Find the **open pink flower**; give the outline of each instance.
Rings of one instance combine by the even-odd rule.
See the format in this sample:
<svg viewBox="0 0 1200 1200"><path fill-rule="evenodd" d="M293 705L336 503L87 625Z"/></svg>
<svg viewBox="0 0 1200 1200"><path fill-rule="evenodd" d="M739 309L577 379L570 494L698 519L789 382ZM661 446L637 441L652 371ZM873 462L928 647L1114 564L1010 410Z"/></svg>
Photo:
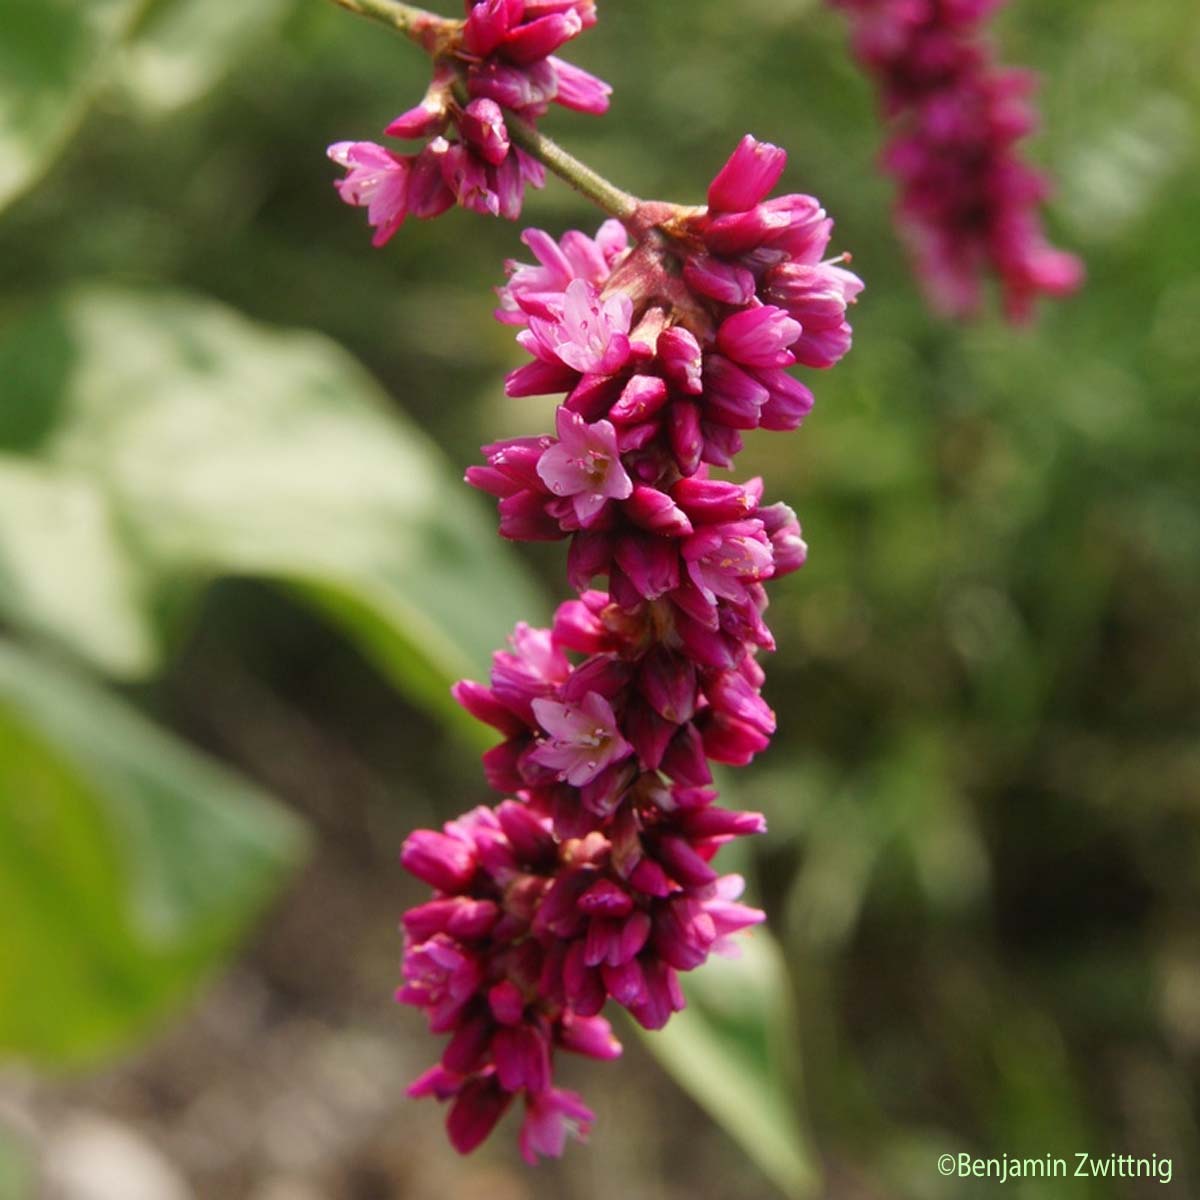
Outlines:
<svg viewBox="0 0 1200 1200"><path fill-rule="evenodd" d="M585 526L597 516L610 499L627 499L633 492L633 483L621 463L615 427L605 419L589 425L577 414L561 406L556 413L556 429L559 440L543 452L537 464L538 476L555 495L572 498L574 509L581 525Z"/></svg>
<svg viewBox="0 0 1200 1200"><path fill-rule="evenodd" d="M372 240L376 247L384 245L402 225L408 212L409 161L374 143L343 141L329 146L327 153L330 159L348 170L348 174L333 184L346 203L367 208L369 224L377 231Z"/></svg>
<svg viewBox="0 0 1200 1200"><path fill-rule="evenodd" d="M580 787L592 781L610 765L627 758L633 749L621 734L611 704L597 692L589 692L577 706L547 699L533 700L533 709L539 723L550 737L532 753L532 758L542 765L559 771L562 779L573 786Z"/></svg>
<svg viewBox="0 0 1200 1200"><path fill-rule="evenodd" d="M582 373L611 374L625 364L630 352L629 332L632 316L632 301L628 295L619 292L603 300L595 286L583 279L575 278L566 286L560 315L555 318L531 318L529 334L519 335L518 340L534 353L538 352L530 342L551 353L567 366Z"/></svg>
<svg viewBox="0 0 1200 1200"><path fill-rule="evenodd" d="M527 1097L525 1118L519 1136L519 1144L522 1156L529 1165L536 1165L539 1155L550 1157L561 1157L568 1135L585 1140L595 1116L577 1094L563 1089L552 1088Z"/></svg>

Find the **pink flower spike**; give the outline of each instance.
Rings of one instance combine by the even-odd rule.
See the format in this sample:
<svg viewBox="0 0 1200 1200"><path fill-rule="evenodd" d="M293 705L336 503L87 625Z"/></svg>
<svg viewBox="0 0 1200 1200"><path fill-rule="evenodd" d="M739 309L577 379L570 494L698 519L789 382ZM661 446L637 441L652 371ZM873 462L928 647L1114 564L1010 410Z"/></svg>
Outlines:
<svg viewBox="0 0 1200 1200"><path fill-rule="evenodd" d="M408 212L410 161L372 142L347 142L334 143L327 150L328 157L349 172L343 179L334 183L339 195L348 204L367 208L369 224L376 230L372 243L377 247L384 245L402 225Z"/></svg>
<svg viewBox="0 0 1200 1200"><path fill-rule="evenodd" d="M527 1096L525 1117L519 1136L520 1152L529 1165L536 1165L539 1155L546 1157L561 1157L568 1135L585 1141L595 1115L583 1103L581 1098L575 1093L561 1089L549 1089L543 1092Z"/></svg>
<svg viewBox="0 0 1200 1200"><path fill-rule="evenodd" d="M573 786L582 786L598 776L609 764L624 760L633 750L620 733L612 707L606 699L591 691L577 707L546 699L534 699L532 706L536 718L549 737L531 756L536 763L559 771L560 777Z"/></svg>
<svg viewBox="0 0 1200 1200"><path fill-rule="evenodd" d="M786 164L787 156L784 150L769 143L759 142L751 135L747 134L714 179L708 191L708 205L711 210L725 212L743 212L752 208L766 197L778 181Z"/></svg>
<svg viewBox="0 0 1200 1200"><path fill-rule="evenodd" d="M576 516L584 527L594 520L610 499L627 499L633 491L633 483L620 461L615 427L609 422L602 420L589 425L577 414L561 406L556 412L556 425L559 441L544 452L538 462L537 469L540 478L554 495L572 498Z"/></svg>

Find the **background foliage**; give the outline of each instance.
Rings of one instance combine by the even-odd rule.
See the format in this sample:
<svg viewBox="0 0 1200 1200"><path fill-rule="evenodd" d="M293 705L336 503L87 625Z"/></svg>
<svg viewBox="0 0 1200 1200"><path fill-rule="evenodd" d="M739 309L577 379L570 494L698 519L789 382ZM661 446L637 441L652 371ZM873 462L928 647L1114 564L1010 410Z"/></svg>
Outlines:
<svg viewBox="0 0 1200 1200"><path fill-rule="evenodd" d="M369 1153L361 1135L290 1171L322 1195L510 1194L734 1197L783 1190L841 1198L991 1195L936 1176L937 1154L1155 1153L1173 1157L1178 1195L1198 1188L1200 750L1200 427L1197 422L1200 17L1188 0L1013 0L997 28L1006 57L1041 69L1046 130L1035 150L1056 174L1055 235L1088 259L1088 290L1029 329L942 326L925 313L892 235L870 92L845 55L840 19L812 0L661 0L649 5L610 1L575 57L617 86L613 114L601 122L559 113L546 128L637 194L692 200L744 129L790 147L789 186L821 195L869 288L855 314L856 349L818 388L818 407L799 437L754 440L746 464L799 510L813 551L809 567L775 587L769 691L785 734L738 783L740 801L768 812L773 832L747 864L771 913L774 939L699 978L688 1019L651 1045L734 1140L666 1089L637 1046L600 1088L598 1146L533 1179L512 1172L503 1143L462 1166L429 1137L438 1113L406 1108L380 1076ZM315 0L223 5L207 0L0 0L0 541L0 1048L15 1066L0 1081L0 1107L19 1135L0 1142L0 1195L18 1195L56 1147L45 1117L65 1104L147 1131L201 1196L256 1196L281 1165L269 1139L213 1166L153 1097L220 1097L235 1125L248 1104L231 1066L186 1067L216 1052L204 1011L130 1056L231 952L308 837L313 857L217 995L266 1006L244 1032L248 1056L318 1022L339 1031L340 1068L362 1084L378 1077L347 1031L403 1046L397 1079L431 1053L416 1020L389 1008L396 914L409 897L391 858L405 830L486 799L468 728L444 699L448 679L479 674L515 618L538 619L564 590L559 549L515 555L496 543L490 513L457 480L483 440L549 428L549 404L503 399L497 380L521 356L487 312L503 258L519 253L516 228L459 214L405 231L380 253L331 190L327 142L376 132L423 87L424 66L406 45ZM598 220L554 181L525 214L553 231ZM1076 1184L1070 1194L1106 1200L1150 1193L1114 1181ZM1009 1184L1020 1200L1062 1196L1056 1185ZM29 1068L76 1067L51 1083Z"/></svg>

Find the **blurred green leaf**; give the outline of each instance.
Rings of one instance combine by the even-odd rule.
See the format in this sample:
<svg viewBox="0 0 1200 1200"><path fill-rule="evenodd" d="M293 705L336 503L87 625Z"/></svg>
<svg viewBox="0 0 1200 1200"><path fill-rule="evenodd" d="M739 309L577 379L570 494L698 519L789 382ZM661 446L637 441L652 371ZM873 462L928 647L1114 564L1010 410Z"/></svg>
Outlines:
<svg viewBox="0 0 1200 1200"><path fill-rule="evenodd" d="M741 957L712 956L704 968L686 976L687 1009L675 1015L665 1029L645 1035L645 1043L663 1066L743 1149L786 1196L799 1198L815 1195L819 1184L818 1168L805 1136L804 1125L795 1098L798 1094L799 1052L796 1027L790 1011L787 975L780 947L764 928L741 940Z"/></svg>
<svg viewBox="0 0 1200 1200"><path fill-rule="evenodd" d="M296 823L254 787L191 751L85 680L0 642L0 847L0 908L5 914L0 950L0 1051L46 1063L84 1062L121 1046L156 1021L216 963L296 858L302 840Z"/></svg>
<svg viewBox="0 0 1200 1200"><path fill-rule="evenodd" d="M0 0L0 165L0 209L34 179L62 145L85 108L91 90L99 80L105 56L115 48L144 5L141 0Z"/></svg>
<svg viewBox="0 0 1200 1200"><path fill-rule="evenodd" d="M266 330L213 303L177 295L89 286L60 298L25 318L0 345L0 375L17 381L16 405L0 423L0 444L36 457L37 469L0 475L0 494L11 500L0 526L0 559L16 582L3 606L14 621L56 636L103 668L134 677L155 658L148 628L152 585L182 576L200 582L219 573L264 576L284 582L333 618L414 698L458 716L446 692L451 679L485 669L488 657L518 619L539 613L539 598L495 535L493 524L431 443L393 411L375 383L339 347L316 335ZM55 504L73 513L71 522L52 519ZM21 420L22 403L45 419Z"/></svg>
<svg viewBox="0 0 1200 1200"><path fill-rule="evenodd" d="M144 670L154 659L152 632L142 612L138 580L106 496L86 480L18 458L0 455L0 613L56 636L107 670L120 674ZM76 577L87 580L87 587L63 586L63 564L69 564Z"/></svg>
<svg viewBox="0 0 1200 1200"><path fill-rule="evenodd" d="M247 4L214 4L207 0L168 0L155 6L123 51L115 81L144 109L165 114L197 100L221 79L229 67L245 55L278 24L294 5L293 0L260 0Z"/></svg>

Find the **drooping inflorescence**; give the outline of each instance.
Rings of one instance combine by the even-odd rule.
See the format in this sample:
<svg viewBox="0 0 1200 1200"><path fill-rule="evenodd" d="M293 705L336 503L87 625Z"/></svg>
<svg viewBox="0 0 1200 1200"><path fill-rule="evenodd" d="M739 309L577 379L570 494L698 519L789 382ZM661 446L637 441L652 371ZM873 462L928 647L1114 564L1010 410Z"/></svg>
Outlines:
<svg viewBox="0 0 1200 1200"><path fill-rule="evenodd" d="M883 155L884 168L897 179L896 220L932 305L949 316L969 316L980 308L985 277L995 274L1010 319L1027 319L1039 294L1060 297L1077 290L1084 276L1079 259L1047 243L1038 209L1050 190L1045 176L1020 158L1016 144L1034 129L1038 117L1029 99L1037 81L1031 72L1000 66L982 32L983 22L1007 0L829 0L849 15L855 57L876 80L884 113L893 129Z"/></svg>
<svg viewBox="0 0 1200 1200"><path fill-rule="evenodd" d="M483 760L490 785L512 799L408 840L402 859L438 896L406 917L405 1001L427 1009L432 1030L452 1034L442 1061L413 1090L452 1100L448 1128L459 1150L476 1145L517 1095L525 1096L524 1153L557 1153L569 1129L582 1130L591 1117L577 1096L554 1089L550 1077L556 1049L612 1058L619 1050L600 1011L610 998L648 1029L659 1029L684 1003L676 973L693 969L763 914L737 902L743 882L711 865L723 842L765 830L762 816L718 807L709 763L744 765L768 745L775 727L755 653L773 648L763 583L802 566L807 551L794 513L783 503L764 504L762 480L741 484L710 479L707 468L731 466L747 429L796 429L812 405L812 393L785 368L832 366L850 346L846 309L863 285L838 261L824 258L833 223L810 195L766 198L784 169L784 151L746 137L713 182L704 209L644 204L627 227L609 220L595 236L525 232L537 265L511 264L496 316L513 325L532 360L507 378L510 396L567 392L556 414L556 435L513 439L485 447L486 464L469 469L467 480L498 498L502 535L517 540L569 540L568 577L581 596L560 606L552 630L516 629L510 650L496 654L490 686L461 682L456 698L503 739Z"/></svg>
<svg viewBox="0 0 1200 1200"><path fill-rule="evenodd" d="M431 1032L449 1036L441 1057L409 1090L447 1102L450 1142L464 1153L481 1143L514 1102L524 1107L519 1146L527 1159L560 1154L569 1134L585 1135L593 1117L579 1096L554 1085L555 1058L561 1051L610 1060L622 1050L602 1012L610 999L647 1029L660 1029L686 1002L678 980L765 916L740 902L743 881L713 865L724 843L766 830L763 816L719 807L710 764L745 765L768 745L776 727L757 654L775 645L765 622L766 582L800 568L807 552L796 516L785 503L765 503L762 479L738 483L710 478L710 468L731 468L749 429L795 430L813 405L813 395L788 367L832 367L851 346L847 309L863 288L842 257L826 257L833 223L811 195L770 196L787 165L785 151L747 135L715 176L701 208L636 200L582 169L555 167L588 195L618 197L597 234L524 232L535 264L509 263L496 314L531 357L506 379L509 396L563 394L552 434L497 441L466 481L498 499L501 535L519 541L568 541L567 576L578 596L560 605L550 630L518 625L507 649L495 653L490 683L459 682L456 700L501 737L483 759L487 781L504 799L405 841L401 862L435 894L405 915L402 1001L425 1011ZM558 17L522 54L579 31L593 5L545 0L489 0L469 6L465 24L419 14L404 23L434 55L437 96L424 107L458 130L460 156L483 154L482 136L459 106L463 87L545 63L556 73L558 96L607 96L549 58L514 62L503 38ZM438 133L415 160L343 143L330 152L352 170L341 183L343 198L369 206L378 245L409 212L430 216L428 155L440 156L439 194L491 212L446 164L443 130L408 113L400 122L408 132ZM484 97L532 115L521 90ZM469 42L473 21L492 32ZM492 138L499 157L503 112Z"/></svg>
<svg viewBox="0 0 1200 1200"><path fill-rule="evenodd" d="M434 58L433 78L422 101L393 120L384 132L393 138L426 141L418 153L403 155L370 141L345 141L329 146L328 155L348 172L336 185L345 202L367 208L376 246L386 243L408 216L431 219L457 204L484 214L515 219L520 215L525 185L542 187L546 175L542 164L513 144L504 111L531 123L545 114L551 103L587 113L605 113L611 89L604 82L554 55L554 51L596 22L594 0L467 0L465 21L452 21L421 12L412 18L407 30Z"/></svg>

